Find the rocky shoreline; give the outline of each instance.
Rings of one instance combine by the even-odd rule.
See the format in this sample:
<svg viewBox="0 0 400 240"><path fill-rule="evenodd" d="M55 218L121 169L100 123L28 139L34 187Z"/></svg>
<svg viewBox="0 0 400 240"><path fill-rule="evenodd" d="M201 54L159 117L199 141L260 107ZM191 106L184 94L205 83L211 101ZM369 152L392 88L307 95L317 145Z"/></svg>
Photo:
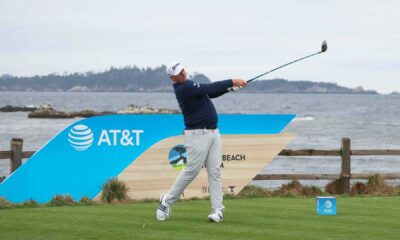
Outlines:
<svg viewBox="0 0 400 240"><path fill-rule="evenodd" d="M32 112L38 109L40 107L34 106L23 106L21 107L17 106L7 105L3 107L0 107L0 112Z"/></svg>
<svg viewBox="0 0 400 240"><path fill-rule="evenodd" d="M112 111L102 111L98 112L93 110L85 110L74 112L68 112L58 111L49 104L45 104L39 107L33 106L22 106L24 107L7 105L0 108L0 112L29 112L28 118L76 118L74 117L86 118L95 116L99 116L117 114L176 114L181 113L177 110L165 109L161 108L157 108L149 106L145 106L143 107L132 104L129 105L125 108L116 112Z"/></svg>

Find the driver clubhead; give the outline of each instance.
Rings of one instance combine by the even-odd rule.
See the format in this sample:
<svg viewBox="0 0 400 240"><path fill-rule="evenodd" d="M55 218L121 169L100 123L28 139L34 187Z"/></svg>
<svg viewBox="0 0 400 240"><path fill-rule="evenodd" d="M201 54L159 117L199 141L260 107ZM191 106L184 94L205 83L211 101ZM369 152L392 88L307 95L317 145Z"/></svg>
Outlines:
<svg viewBox="0 0 400 240"><path fill-rule="evenodd" d="M322 44L321 51L322 52L326 52L328 48L327 42L324 40Z"/></svg>

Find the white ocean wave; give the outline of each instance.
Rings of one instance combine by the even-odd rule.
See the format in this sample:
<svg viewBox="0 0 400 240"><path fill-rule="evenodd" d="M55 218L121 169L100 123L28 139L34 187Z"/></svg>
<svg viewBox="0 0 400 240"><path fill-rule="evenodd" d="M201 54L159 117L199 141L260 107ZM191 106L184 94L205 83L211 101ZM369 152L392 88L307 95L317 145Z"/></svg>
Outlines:
<svg viewBox="0 0 400 240"><path fill-rule="evenodd" d="M314 117L310 116L307 116L303 117L297 117L292 121L296 121L294 122L299 121L314 121L315 119Z"/></svg>

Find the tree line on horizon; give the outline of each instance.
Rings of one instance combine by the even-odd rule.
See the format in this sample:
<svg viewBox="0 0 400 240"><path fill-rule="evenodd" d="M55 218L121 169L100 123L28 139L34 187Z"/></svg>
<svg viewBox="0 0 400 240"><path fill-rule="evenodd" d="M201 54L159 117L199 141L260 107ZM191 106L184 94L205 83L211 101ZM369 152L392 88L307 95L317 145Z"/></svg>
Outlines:
<svg viewBox="0 0 400 240"><path fill-rule="evenodd" d="M61 75L54 73L42 76L37 75L30 77L20 77L8 75L4 75L0 76L0 91L79 91L110 92L165 92L172 91L172 86L171 81L165 72L165 66L152 68L129 67L117 68L112 67L104 72L97 72L75 73ZM304 81L291 81L284 79L256 80L240 91L246 92L261 93L347 93L370 94L376 94L377 91L365 90L360 87L353 89L340 86L335 83ZM202 74L196 73L190 77L193 81L203 83L211 83L210 79Z"/></svg>

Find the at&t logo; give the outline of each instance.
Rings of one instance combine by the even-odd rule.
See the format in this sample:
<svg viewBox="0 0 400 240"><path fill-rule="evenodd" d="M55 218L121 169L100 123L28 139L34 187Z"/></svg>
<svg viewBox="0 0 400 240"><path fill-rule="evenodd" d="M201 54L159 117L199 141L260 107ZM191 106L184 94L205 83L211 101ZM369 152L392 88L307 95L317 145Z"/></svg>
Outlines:
<svg viewBox="0 0 400 240"><path fill-rule="evenodd" d="M97 146L103 147L112 147L121 146L125 147L136 146L140 146L141 133L144 133L144 130L115 129L103 129L99 135L97 142ZM79 124L72 127L68 135L68 140L70 144L75 150L82 151L87 150L92 145L95 140L94 134L88 126L81 124Z"/></svg>
<svg viewBox="0 0 400 240"><path fill-rule="evenodd" d="M325 207L329 209L333 206L332 202L328 200L325 202Z"/></svg>
<svg viewBox="0 0 400 240"><path fill-rule="evenodd" d="M92 144L94 139L92 130L87 126L82 124L78 124L80 125L75 125L70 131L68 135L68 140L71 145L75 150L82 151L88 149Z"/></svg>

